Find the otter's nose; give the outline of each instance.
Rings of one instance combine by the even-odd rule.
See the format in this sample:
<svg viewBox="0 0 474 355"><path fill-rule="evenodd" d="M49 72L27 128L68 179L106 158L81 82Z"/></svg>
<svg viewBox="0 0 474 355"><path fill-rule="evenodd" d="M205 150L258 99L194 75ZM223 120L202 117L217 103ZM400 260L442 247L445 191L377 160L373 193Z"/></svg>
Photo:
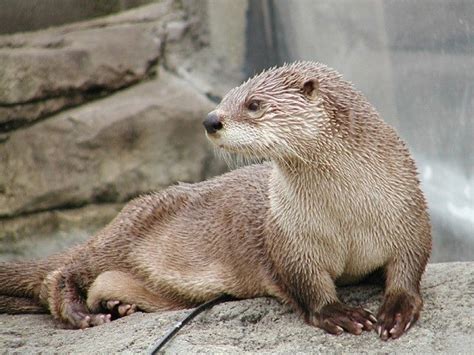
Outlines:
<svg viewBox="0 0 474 355"><path fill-rule="evenodd" d="M219 130L223 128L223 124L218 116L215 112L210 112L207 117L203 122L203 124L208 134L213 134L215 133Z"/></svg>

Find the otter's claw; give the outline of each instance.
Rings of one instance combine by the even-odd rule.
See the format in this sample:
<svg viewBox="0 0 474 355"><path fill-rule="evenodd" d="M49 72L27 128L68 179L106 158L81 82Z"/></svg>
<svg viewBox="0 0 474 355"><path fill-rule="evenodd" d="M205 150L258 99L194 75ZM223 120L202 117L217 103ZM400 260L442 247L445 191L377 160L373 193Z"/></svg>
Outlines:
<svg viewBox="0 0 474 355"><path fill-rule="evenodd" d="M372 330L376 321L375 317L368 311L360 307L356 308L350 307L340 303L333 303L323 307L319 313L317 325L328 332L337 335L341 334L344 330L350 333L357 335L361 334L363 330L368 331Z"/></svg>
<svg viewBox="0 0 474 355"><path fill-rule="evenodd" d="M395 339L399 337L413 325L419 317L419 314L422 306L422 302L420 297L416 295L411 295L407 293L400 293L387 295L381 308L378 315L378 333L382 340Z"/></svg>

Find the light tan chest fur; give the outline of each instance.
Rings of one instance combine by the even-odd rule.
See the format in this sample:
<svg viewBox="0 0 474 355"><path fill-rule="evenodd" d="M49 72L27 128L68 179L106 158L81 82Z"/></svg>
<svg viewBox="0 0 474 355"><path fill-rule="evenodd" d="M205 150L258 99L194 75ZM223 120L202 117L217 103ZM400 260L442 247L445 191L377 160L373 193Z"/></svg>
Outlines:
<svg viewBox="0 0 474 355"><path fill-rule="evenodd" d="M277 168L272 173L270 187L270 205L275 221L284 235L285 245L297 255L304 255L304 262L321 266L329 272L333 279L340 279L341 283L355 282L368 273L384 265L390 256L392 249L391 238L397 222L397 215L394 211L394 201L381 191L384 186L367 184L368 176L353 176L351 183L347 185L342 182L308 175L306 179L294 184Z"/></svg>

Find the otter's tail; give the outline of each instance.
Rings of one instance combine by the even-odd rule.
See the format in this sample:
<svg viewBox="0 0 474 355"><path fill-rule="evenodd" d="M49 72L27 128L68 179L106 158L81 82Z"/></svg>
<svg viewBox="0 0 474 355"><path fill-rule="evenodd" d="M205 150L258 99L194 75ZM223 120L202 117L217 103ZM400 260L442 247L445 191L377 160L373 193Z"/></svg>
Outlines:
<svg viewBox="0 0 474 355"><path fill-rule="evenodd" d="M41 305L38 301L32 298L16 297L0 295L0 313L16 314L35 313L48 313L47 309Z"/></svg>
<svg viewBox="0 0 474 355"><path fill-rule="evenodd" d="M30 261L20 262L8 262L0 263L0 313L8 313L12 314L19 313L43 313L47 311L39 302L39 295L42 283L48 273L58 266L51 260L43 260L35 262Z"/></svg>

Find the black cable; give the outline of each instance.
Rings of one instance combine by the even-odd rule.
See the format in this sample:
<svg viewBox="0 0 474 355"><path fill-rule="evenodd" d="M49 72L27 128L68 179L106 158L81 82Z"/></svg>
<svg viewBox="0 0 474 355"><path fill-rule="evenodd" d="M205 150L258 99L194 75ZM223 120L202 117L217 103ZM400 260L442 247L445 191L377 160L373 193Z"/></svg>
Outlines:
<svg viewBox="0 0 474 355"><path fill-rule="evenodd" d="M152 349L149 353L151 355L155 355L158 351L162 349L167 342L172 339L175 334L185 325L188 323L199 314L205 310L211 308L215 305L221 303L229 301L236 299L229 295L224 294L213 299L200 305L192 311L181 321L176 324L173 329L172 329L163 337L160 340Z"/></svg>

